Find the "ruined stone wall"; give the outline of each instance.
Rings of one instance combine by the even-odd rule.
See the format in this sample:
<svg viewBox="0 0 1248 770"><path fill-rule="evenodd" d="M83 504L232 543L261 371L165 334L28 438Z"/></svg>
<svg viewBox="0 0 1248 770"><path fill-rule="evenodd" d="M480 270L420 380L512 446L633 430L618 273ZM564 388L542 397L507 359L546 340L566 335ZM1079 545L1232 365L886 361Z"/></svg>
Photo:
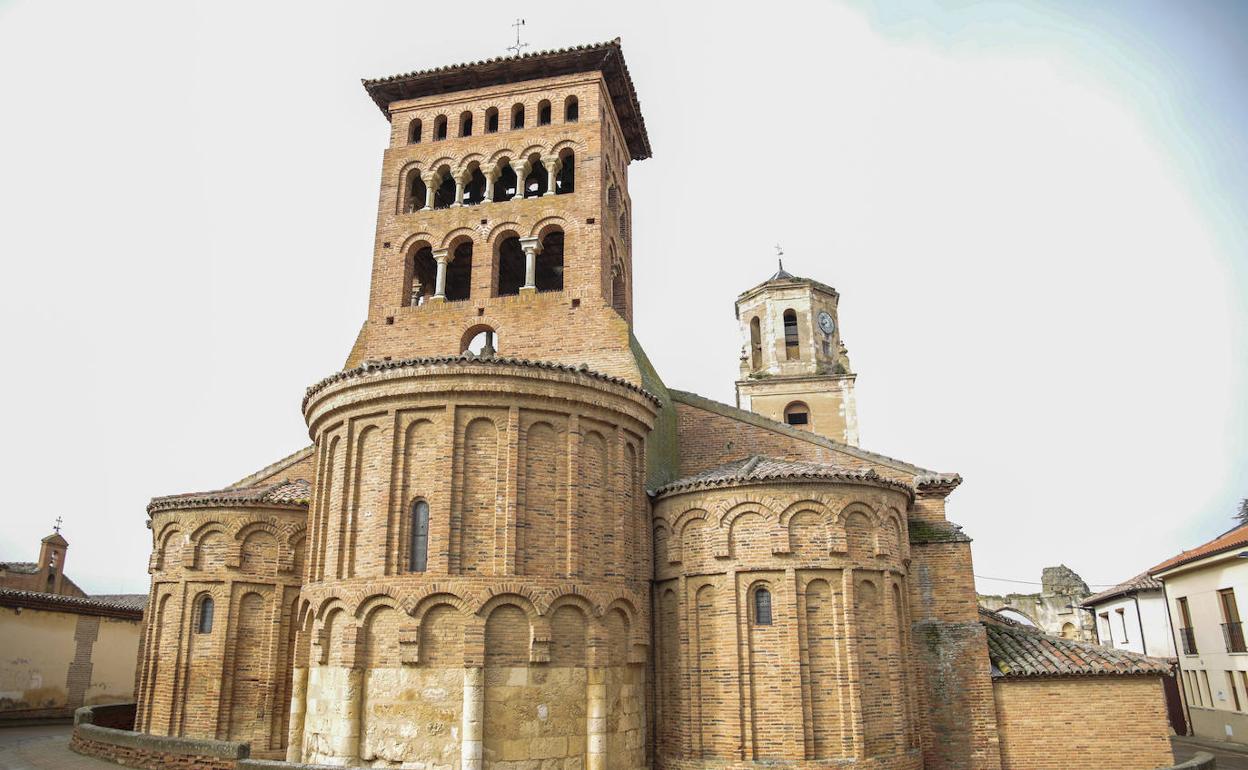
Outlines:
<svg viewBox="0 0 1248 770"><path fill-rule="evenodd" d="M1063 770L1074 767L1093 767L1105 770L1141 770L1169 766L1173 763L1161 676L1099 676L1032 679L998 679L994 684L995 705L1001 738L1002 770Z"/></svg>
<svg viewBox="0 0 1248 770"><path fill-rule="evenodd" d="M389 767L417 761L431 768L523 770L538 762L548 770L604 770L645 765L645 668L649 623L649 505L644 493L645 438L654 420L655 402L637 388L584 373L495 361L386 367L333 383L311 395L305 410L317 450L317 476L311 513L312 547L305 582L306 609L297 651L290 759ZM429 505L428 561L423 570L413 560L413 513L420 502Z"/></svg>
<svg viewBox="0 0 1248 770"><path fill-rule="evenodd" d="M151 519L153 550L148 569L152 576L143 659L140 664L136 731L154 735L250 742L254 751L279 750L286 744L294 617L304 563L306 509L296 505L282 507L190 505L153 512ZM207 598L212 600L212 627L200 626Z"/></svg>
<svg viewBox="0 0 1248 770"><path fill-rule="evenodd" d="M978 594L979 606L992 611L1011 610L1025 617L1033 624L1047 634L1086 641L1096 641L1095 619L1093 613L1079 607L1093 593L1079 575L1064 565L1043 568L1041 579L1041 591L1032 593L1012 593L1001 595Z"/></svg>
<svg viewBox="0 0 1248 770"><path fill-rule="evenodd" d="M897 488L856 484L778 482L678 493L659 499L654 516L657 766L668 768L744 767L756 762L884 768L921 768L918 702L909 650L908 542L904 512L910 500ZM770 623L760 606L760 591L771 613Z"/></svg>

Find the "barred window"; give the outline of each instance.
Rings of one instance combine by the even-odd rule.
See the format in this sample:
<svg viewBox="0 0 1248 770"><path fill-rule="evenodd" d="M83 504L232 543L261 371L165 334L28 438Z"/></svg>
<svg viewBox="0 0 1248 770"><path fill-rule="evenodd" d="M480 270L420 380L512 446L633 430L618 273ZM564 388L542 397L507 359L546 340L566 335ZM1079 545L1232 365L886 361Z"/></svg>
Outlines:
<svg viewBox="0 0 1248 770"><path fill-rule="evenodd" d="M772 598L770 592L765 588L758 588L754 594L754 621L755 625L772 625Z"/></svg>

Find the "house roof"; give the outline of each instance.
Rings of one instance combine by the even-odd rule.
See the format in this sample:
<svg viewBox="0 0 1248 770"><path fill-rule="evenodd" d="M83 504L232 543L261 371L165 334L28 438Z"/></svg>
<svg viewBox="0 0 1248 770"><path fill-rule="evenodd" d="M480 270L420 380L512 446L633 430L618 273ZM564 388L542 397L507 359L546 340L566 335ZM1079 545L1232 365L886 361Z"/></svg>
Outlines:
<svg viewBox="0 0 1248 770"><path fill-rule="evenodd" d="M135 602L130 595L107 595L87 598L13 589L0 589L0 606L18 607L54 611L64 611L82 614L138 620L142 619L144 611L143 606L135 606ZM147 596L143 596L145 606Z"/></svg>
<svg viewBox="0 0 1248 770"><path fill-rule="evenodd" d="M269 484L166 496L153 498L147 507L148 514L169 510L193 508L229 506L297 508L306 508L310 499L311 485L307 480L298 479Z"/></svg>
<svg viewBox="0 0 1248 770"><path fill-rule="evenodd" d="M985 622L984 626L986 633L993 678L1039 678L1073 676L1128 675L1169 675L1172 667L1165 660L1101 646L1096 644L1050 636L1024 626Z"/></svg>
<svg viewBox="0 0 1248 770"><path fill-rule="evenodd" d="M873 469L856 469L815 462L793 461L760 455L756 455L727 463L673 481L654 491L657 496L693 490L772 481L792 482L823 481L866 484L897 489L913 496L913 488L907 484L882 477Z"/></svg>
<svg viewBox="0 0 1248 770"><path fill-rule="evenodd" d="M9 572L21 574L36 574L39 570L39 565L35 562L0 562L0 570L5 570Z"/></svg>
<svg viewBox="0 0 1248 770"><path fill-rule="evenodd" d="M148 600L148 594L98 594L87 597L93 601L102 602L107 604L133 608L142 610L146 607Z"/></svg>
<svg viewBox="0 0 1248 770"><path fill-rule="evenodd" d="M362 81L369 95L388 118L390 102L558 76L597 71L602 73L632 159L641 160L651 157L652 151L634 86L623 56L620 38L610 41L457 64Z"/></svg>
<svg viewBox="0 0 1248 770"><path fill-rule="evenodd" d="M1162 590L1162 582L1148 575L1148 572L1144 572L1106 590L1091 596L1084 600L1081 606L1086 607L1094 606L1109 600L1141 591Z"/></svg>
<svg viewBox="0 0 1248 770"><path fill-rule="evenodd" d="M1151 575L1156 575L1160 573L1191 562L1238 548L1248 546L1248 521L1201 545L1183 552L1155 566L1147 571Z"/></svg>

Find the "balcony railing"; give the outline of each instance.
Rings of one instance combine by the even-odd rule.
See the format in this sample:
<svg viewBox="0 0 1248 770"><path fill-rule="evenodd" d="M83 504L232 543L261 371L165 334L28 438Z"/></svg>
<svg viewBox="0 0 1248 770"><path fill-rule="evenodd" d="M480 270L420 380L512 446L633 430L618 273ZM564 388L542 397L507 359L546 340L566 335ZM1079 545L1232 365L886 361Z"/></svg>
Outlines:
<svg viewBox="0 0 1248 770"><path fill-rule="evenodd" d="M1248 645L1246 645L1242 621L1241 622L1223 623L1222 628L1226 645L1227 652L1236 653L1248 652Z"/></svg>
<svg viewBox="0 0 1248 770"><path fill-rule="evenodd" d="M1197 653L1197 649L1195 641L1194 632L1193 628L1179 628L1179 634L1184 654L1189 655L1193 655Z"/></svg>

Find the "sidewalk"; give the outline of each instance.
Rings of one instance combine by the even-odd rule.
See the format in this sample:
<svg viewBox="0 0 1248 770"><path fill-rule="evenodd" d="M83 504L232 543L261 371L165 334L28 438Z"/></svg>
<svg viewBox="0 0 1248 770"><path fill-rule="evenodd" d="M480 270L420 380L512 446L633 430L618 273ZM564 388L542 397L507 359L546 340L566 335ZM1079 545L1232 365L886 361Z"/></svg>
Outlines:
<svg viewBox="0 0 1248 770"><path fill-rule="evenodd" d="M1248 770L1248 747L1243 744L1230 743L1185 736L1172 736L1171 741L1176 762L1185 761L1201 750L1215 755L1217 770Z"/></svg>
<svg viewBox="0 0 1248 770"><path fill-rule="evenodd" d="M67 724L30 726L0 727L0 770L115 770L120 766L101 760L82 756L71 751L67 746L73 726Z"/></svg>

